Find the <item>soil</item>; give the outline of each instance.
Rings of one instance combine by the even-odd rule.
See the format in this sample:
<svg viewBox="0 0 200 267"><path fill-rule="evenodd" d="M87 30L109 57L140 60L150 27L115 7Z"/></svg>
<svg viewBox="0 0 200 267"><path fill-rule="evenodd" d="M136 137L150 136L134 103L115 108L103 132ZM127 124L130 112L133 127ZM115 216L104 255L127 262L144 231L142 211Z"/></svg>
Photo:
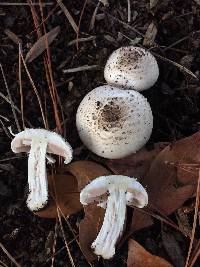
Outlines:
<svg viewBox="0 0 200 267"><path fill-rule="evenodd" d="M148 0L130 1L131 9L131 19L128 23L127 0L116 1L112 0L98 2L94 0L85 1L85 7L83 11L84 1L76 1L62 1L78 25L81 15L79 38L86 38L94 36L87 41L84 39L76 45L77 36L65 15L55 1L48 1L52 4L43 7L44 18L48 17L45 22L47 32L59 25L60 32L51 45L49 51L54 82L59 97L57 109L62 122L62 113L65 121L62 125L63 133L76 151L74 160L91 158L91 154L86 148L82 149L75 125L75 116L78 105L85 94L98 86L105 84L103 69L106 61L111 52L120 47L132 44L143 46L143 38L152 21L157 29L157 33L150 47L146 47L155 53L176 63L183 65L199 78L200 50L200 0L168 0L158 1L157 6L150 10ZM10 125L14 134L18 131L13 114L11 105L0 95L0 240L3 245L17 262L23 267L44 266L51 266L53 258L53 266L71 266L59 224L55 220L38 218L26 208L27 189L27 155L13 154L9 147L12 137L8 129ZM154 117L154 129L148 145L162 141L173 141L189 135L199 130L200 112L200 88L199 81L172 63L157 57L160 71L159 79L153 87L143 93L150 103ZM28 4L24 4L18 0L18 5L8 5L11 1L0 2L0 60L14 105L21 111L20 94L19 69L22 69L23 106L26 127L30 127L29 122L35 128L44 126L37 97L24 68L19 68L18 47L4 30L9 30L21 39L24 57L31 47L37 40L37 32L34 25L33 14ZM188 241L180 234L157 220L151 228L137 232L133 237L149 251L170 261L174 266L183 267L188 249ZM48 84L46 78L43 53L27 65L33 80L38 91L48 124L49 129L56 129L54 112ZM67 225L63 221L65 236L71 251L75 266L89 266L73 237ZM114 258L109 261L97 260L93 266L126 266L127 254L127 241L117 252ZM83 212L69 217L69 221L74 231L78 236L78 223L83 216ZM0 266L14 266L7 254L0 247ZM86 71L68 73L64 73L63 70L85 66L99 65ZM9 98L1 71L0 76L0 93ZM53 256L54 231L57 226L56 249L56 255ZM41 11L39 5L34 5L40 24L41 22ZM21 114L16 111L17 117L22 128ZM96 7L98 7L95 22L92 20ZM176 220L175 215L171 215L172 220ZM41 24L41 32L45 33ZM110 6L104 5L107 1Z"/></svg>

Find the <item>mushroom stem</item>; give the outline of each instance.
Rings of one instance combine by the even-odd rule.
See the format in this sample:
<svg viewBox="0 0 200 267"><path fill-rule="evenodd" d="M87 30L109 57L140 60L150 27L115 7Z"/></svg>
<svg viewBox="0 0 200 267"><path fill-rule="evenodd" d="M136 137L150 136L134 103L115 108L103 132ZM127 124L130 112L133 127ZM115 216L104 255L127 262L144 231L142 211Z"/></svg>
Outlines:
<svg viewBox="0 0 200 267"><path fill-rule="evenodd" d="M27 206L28 206L30 210L34 211L42 208L47 204L48 198L48 186L46 170L46 163L45 165L47 146L47 141L43 139L37 138L33 138L31 142L31 147L29 156L28 161L28 175L29 193L27 201Z"/></svg>
<svg viewBox="0 0 200 267"><path fill-rule="evenodd" d="M109 190L110 195L108 197L107 202L107 206L103 224L99 233L96 239L92 244L92 248L94 248L95 252L97 255L101 255L104 259L108 259L112 257L115 253L115 245L123 230L126 212L126 194L125 190L121 189L115 189L113 188Z"/></svg>

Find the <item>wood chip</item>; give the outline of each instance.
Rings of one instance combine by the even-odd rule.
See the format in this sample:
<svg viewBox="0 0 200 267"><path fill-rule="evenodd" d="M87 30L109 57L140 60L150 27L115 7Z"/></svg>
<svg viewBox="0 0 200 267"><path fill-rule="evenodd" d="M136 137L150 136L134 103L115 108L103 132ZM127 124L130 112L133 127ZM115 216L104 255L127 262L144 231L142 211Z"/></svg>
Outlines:
<svg viewBox="0 0 200 267"><path fill-rule="evenodd" d="M57 26L47 33L40 38L38 40L32 47L29 51L26 56L25 61L30 63L32 61L40 55L46 50L46 48L47 42L49 46L50 45L56 37L60 31L60 26Z"/></svg>
<svg viewBox="0 0 200 267"><path fill-rule="evenodd" d="M105 7L109 7L109 3L108 0L99 0Z"/></svg>
<svg viewBox="0 0 200 267"><path fill-rule="evenodd" d="M152 9L156 7L159 1L157 0L150 0L150 9Z"/></svg>

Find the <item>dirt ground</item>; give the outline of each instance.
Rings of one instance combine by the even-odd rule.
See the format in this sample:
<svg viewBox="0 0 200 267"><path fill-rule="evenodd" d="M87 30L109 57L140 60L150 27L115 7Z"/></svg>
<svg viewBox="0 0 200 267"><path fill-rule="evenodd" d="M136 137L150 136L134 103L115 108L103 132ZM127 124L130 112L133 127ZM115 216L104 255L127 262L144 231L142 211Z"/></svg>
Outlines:
<svg viewBox="0 0 200 267"><path fill-rule="evenodd" d="M60 32L50 46L51 65L53 77L59 98L58 103L59 114L63 113L64 121L62 127L65 131L65 135L76 151L74 160L91 158L91 154L86 148L80 149L81 142L76 131L75 122L75 116L78 105L86 93L98 86L105 84L103 69L108 56L118 47L133 44L144 47L144 37L151 22L158 31L145 46L155 53L159 65L160 73L157 83L150 89L143 93L147 98L151 105L154 117L154 129L148 147L156 142L165 141L171 142L192 134L200 130L200 87L198 79L194 78L187 70L189 70L199 78L200 54L200 0L167 0L159 1L155 7L150 10L149 0L134 1L130 0L130 22L128 22L128 0L115 0L102 1L90 0L62 1L76 22L80 26L78 38L83 38L78 44L78 50L76 40L77 36L62 9L53 1L48 0L50 4L42 7L47 32L60 25ZM40 218L31 213L26 206L27 190L27 155L16 155L11 152L10 145L12 137L8 129L10 125L14 133L18 132L11 105L7 102L10 98L6 88L1 69L0 74L0 205L0 241L16 261L23 267L44 266L51 266L53 258L55 266L71 266L65 247L61 230L54 220ZM44 126L37 98L24 67L19 68L18 45L13 41L7 30L13 32L22 42L22 50L24 57L31 47L38 39L30 6L19 1L15 1L19 5L8 5L11 1L0 2L0 8L0 61L14 106L18 108L16 115L22 128L20 95L19 69L22 70L23 105L25 124L28 128L30 123L35 128ZM157 220L153 227L139 231L133 236L149 251L168 260L176 267L183 267L188 248L188 241L181 235ZM49 87L46 78L43 55L39 56L27 65L40 97L50 129L55 129L56 125ZM89 266L73 238L68 226L64 223L66 242L72 241L69 246L76 266ZM93 266L126 266L127 252L127 241L112 260L108 261L99 260L95 262ZM0 266L14 266L7 254L0 247ZM82 211L79 215L70 216L69 221L75 232L78 236L78 224L83 215ZM85 65L92 66L90 70L68 73L62 72L65 70L80 67ZM55 225L57 225L57 236L56 255L52 258ZM34 5L40 23L42 22L40 6ZM179 68L176 63L185 66L186 71ZM172 246L167 245L165 240L170 240ZM166 61L162 58L167 58L173 62ZM173 213L170 218L176 220ZM40 28L43 34L43 28L41 23Z"/></svg>

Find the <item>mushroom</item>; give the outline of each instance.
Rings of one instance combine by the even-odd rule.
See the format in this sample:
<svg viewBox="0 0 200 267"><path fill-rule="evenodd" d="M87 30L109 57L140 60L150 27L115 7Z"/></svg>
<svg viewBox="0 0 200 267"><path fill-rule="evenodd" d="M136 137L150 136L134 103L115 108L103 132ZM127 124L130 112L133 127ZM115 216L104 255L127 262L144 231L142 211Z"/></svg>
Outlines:
<svg viewBox="0 0 200 267"><path fill-rule="evenodd" d="M114 51L110 56L106 64L104 71L104 77L108 84L112 85L126 89L133 89L139 91L145 90L153 86L157 80L159 75L159 70L157 62L154 56L148 51L139 47L129 46L127 47L122 47Z"/></svg>
<svg viewBox="0 0 200 267"><path fill-rule="evenodd" d="M153 125L153 118L150 106L145 97L138 92L131 90L119 90L121 89L108 85L98 87L87 94L83 99L78 108L76 118L76 124L79 135L83 143L94 153L105 158L114 159L125 157L135 152L144 146L150 137Z"/></svg>
<svg viewBox="0 0 200 267"><path fill-rule="evenodd" d="M29 193L27 203L28 208L32 211L36 211L43 208L47 204L48 200L48 186L45 161L46 153L51 153L56 154L65 158L64 164L69 163L72 159L72 149L68 142L65 142L63 138L55 132L51 132L44 129L25 129L25 130L17 134L11 143L11 148L14 153L27 152L29 153L28 162L28 177Z"/></svg>
<svg viewBox="0 0 200 267"><path fill-rule="evenodd" d="M110 259L115 253L115 246L117 241L120 237L123 231L126 214L126 205L142 208L148 204L148 196L146 191L142 185L133 178L127 176L117 175L111 175L107 176L101 176L95 179L82 190L80 194L80 202L85 205L96 202L101 204L102 202L107 204L106 210L103 223L101 228L96 239L91 246L94 250L95 254L101 256L105 259ZM105 200L105 195L107 195L107 200Z"/></svg>

